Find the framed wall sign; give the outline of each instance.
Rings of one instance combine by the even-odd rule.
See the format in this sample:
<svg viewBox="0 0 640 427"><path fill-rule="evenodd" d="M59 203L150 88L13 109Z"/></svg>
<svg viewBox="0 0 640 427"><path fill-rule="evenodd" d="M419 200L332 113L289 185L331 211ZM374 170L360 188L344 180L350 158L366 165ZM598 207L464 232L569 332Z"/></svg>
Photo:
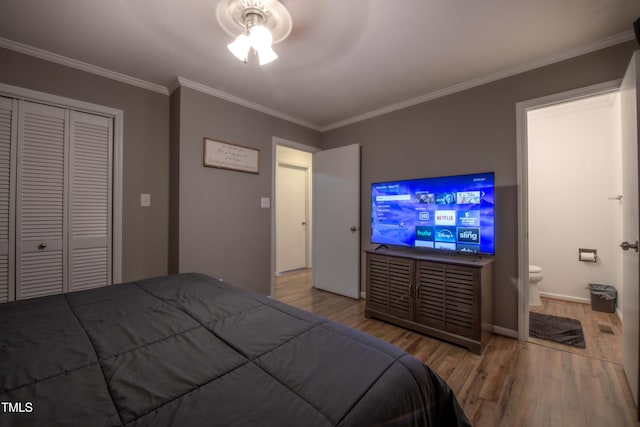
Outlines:
<svg viewBox="0 0 640 427"><path fill-rule="evenodd" d="M215 140L204 137L204 166L220 168L258 174L259 172L258 166L259 162L259 150L225 142Z"/></svg>

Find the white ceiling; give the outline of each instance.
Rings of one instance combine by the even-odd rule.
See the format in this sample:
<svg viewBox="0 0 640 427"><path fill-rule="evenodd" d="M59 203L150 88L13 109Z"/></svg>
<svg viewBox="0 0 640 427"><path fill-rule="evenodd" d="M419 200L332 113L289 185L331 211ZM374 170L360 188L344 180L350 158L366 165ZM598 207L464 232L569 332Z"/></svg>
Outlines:
<svg viewBox="0 0 640 427"><path fill-rule="evenodd" d="M282 0L293 18L293 30L288 38L273 47L281 58L260 68L254 58L245 65L230 54L225 47L232 39L218 24L215 11L219 0L0 0L0 45L141 85L166 93L178 76L184 84L320 130L325 130L559 60L632 39L632 22L640 16L640 0Z"/></svg>

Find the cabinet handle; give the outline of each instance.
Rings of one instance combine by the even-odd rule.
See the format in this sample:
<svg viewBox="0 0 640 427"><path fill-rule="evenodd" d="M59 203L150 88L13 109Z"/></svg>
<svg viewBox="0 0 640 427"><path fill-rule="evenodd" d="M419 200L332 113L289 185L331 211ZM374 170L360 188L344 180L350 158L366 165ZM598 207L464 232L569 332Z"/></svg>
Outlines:
<svg viewBox="0 0 640 427"><path fill-rule="evenodd" d="M41 250L46 248L47 246L47 244L45 243L41 243L40 245L39 243L38 249L40 249Z"/></svg>

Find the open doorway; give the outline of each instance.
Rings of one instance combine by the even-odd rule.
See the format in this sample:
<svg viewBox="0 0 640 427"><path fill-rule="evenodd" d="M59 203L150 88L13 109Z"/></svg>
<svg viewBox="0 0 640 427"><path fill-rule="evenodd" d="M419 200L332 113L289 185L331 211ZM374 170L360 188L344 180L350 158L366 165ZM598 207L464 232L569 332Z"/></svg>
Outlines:
<svg viewBox="0 0 640 427"><path fill-rule="evenodd" d="M311 259L312 237L311 233L312 191L312 153L306 152L281 145L277 145L276 150L275 202L276 230L276 274L281 274L287 272L304 268L311 268Z"/></svg>
<svg viewBox="0 0 640 427"><path fill-rule="evenodd" d="M592 309L588 284L614 286L618 291L618 300L622 299L622 252L618 246L622 239L622 168L619 91L613 91L558 103L529 110L527 114L528 224L529 283L530 341L539 344L611 362L621 363L621 324L618 316ZM548 327L566 328L561 335L548 337ZM611 301L611 309L615 311L615 302ZM577 330L578 321L582 334Z"/></svg>
<svg viewBox="0 0 640 427"><path fill-rule="evenodd" d="M307 260L305 267L307 274L313 269L312 287L358 299L360 295L360 157L360 144L353 144L324 150L273 137L273 159L272 192L275 204L271 210L272 227L271 234L271 294L274 294L277 272L277 218L279 210L276 177L279 162L283 165L288 175L305 176L311 188L307 192L307 221L296 218L290 221L297 227L304 223L307 238L305 259ZM308 167L295 161L278 160L277 152L282 148L294 149L283 151L292 154L305 154L312 153L312 166Z"/></svg>
<svg viewBox="0 0 640 427"><path fill-rule="evenodd" d="M621 209L618 197L621 193L619 113L618 91L620 82L616 81L520 103L517 107L518 131L518 225L519 314L518 337L522 340L529 340L529 316L531 299L537 299L538 293L547 297L582 303L589 303L588 283L614 283L621 289L622 262L617 245L621 236ZM612 116L607 118L610 128L619 127L603 137L601 130L587 130L585 126L576 128L576 120L583 120L591 115L587 125L594 121L594 114L603 112ZM597 249L599 262L580 262L579 249ZM541 267L543 280L530 282L531 264ZM594 213L594 205L604 213ZM596 218L605 218L604 222L594 222ZM610 175L616 170L620 176ZM608 175L604 184L601 177Z"/></svg>
<svg viewBox="0 0 640 427"><path fill-rule="evenodd" d="M272 271L271 292L273 296L275 278L285 272L306 269L309 274L312 267L312 224L313 220L312 215L312 154L318 150L317 148L274 137L272 154L273 158L272 191L273 196L272 217L272 230L271 259Z"/></svg>

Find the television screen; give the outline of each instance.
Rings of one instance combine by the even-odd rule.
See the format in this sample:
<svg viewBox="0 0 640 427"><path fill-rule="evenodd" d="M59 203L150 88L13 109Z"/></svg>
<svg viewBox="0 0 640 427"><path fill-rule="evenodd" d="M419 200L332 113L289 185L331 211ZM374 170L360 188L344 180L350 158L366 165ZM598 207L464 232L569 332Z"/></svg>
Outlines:
<svg viewBox="0 0 640 427"><path fill-rule="evenodd" d="M494 172L375 183L371 184L371 243L378 244L427 248L441 250L456 251L464 253L494 254Z"/></svg>

